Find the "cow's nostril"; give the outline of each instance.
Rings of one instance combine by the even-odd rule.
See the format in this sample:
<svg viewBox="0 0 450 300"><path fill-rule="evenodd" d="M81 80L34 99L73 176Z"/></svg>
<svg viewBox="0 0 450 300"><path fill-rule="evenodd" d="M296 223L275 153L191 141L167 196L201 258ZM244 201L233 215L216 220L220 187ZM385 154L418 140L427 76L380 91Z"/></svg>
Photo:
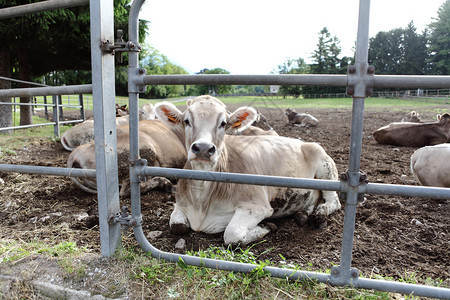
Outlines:
<svg viewBox="0 0 450 300"><path fill-rule="evenodd" d="M198 144L193 144L191 148L192 152L196 154L199 153L200 150L198 146L196 145Z"/></svg>
<svg viewBox="0 0 450 300"><path fill-rule="evenodd" d="M80 168L81 169L82 168L79 162L78 161L74 161L72 165L72 168Z"/></svg>
<svg viewBox="0 0 450 300"><path fill-rule="evenodd" d="M208 150L208 154L212 156L212 154L213 156L216 150L215 146L213 146Z"/></svg>

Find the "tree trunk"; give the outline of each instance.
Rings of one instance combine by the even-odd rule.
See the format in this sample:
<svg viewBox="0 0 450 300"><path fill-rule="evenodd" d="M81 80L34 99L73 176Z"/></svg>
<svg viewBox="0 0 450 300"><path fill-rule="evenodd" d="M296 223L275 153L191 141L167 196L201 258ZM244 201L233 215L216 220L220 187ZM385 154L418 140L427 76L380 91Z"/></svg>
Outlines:
<svg viewBox="0 0 450 300"><path fill-rule="evenodd" d="M10 56L10 51L0 51L0 76L7 77L11 77ZM0 127L12 127L13 122L12 121L12 106L8 105L0 105ZM9 89L11 86L11 82L4 80L0 80L0 89ZM0 102L11 102L11 98L0 98ZM6 131L0 131L0 133L12 133L12 130L8 130Z"/></svg>
<svg viewBox="0 0 450 300"><path fill-rule="evenodd" d="M30 65L28 61L28 57L26 51L21 51L18 53L19 71L19 79L25 81L31 81L31 72ZM20 106L20 125L32 125L32 106L28 105ZM20 103L31 103L32 97L20 97ZM30 85L22 84L21 87L27 88Z"/></svg>

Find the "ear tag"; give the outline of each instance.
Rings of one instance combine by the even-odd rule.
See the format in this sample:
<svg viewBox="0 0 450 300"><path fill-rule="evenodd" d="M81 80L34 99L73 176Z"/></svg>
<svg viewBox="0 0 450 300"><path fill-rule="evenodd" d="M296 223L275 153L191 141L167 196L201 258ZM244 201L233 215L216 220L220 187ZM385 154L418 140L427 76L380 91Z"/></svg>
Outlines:
<svg viewBox="0 0 450 300"><path fill-rule="evenodd" d="M161 109L167 117L169 121L173 123L177 123L177 119L170 114L169 110L168 110L165 108L161 108Z"/></svg>
<svg viewBox="0 0 450 300"><path fill-rule="evenodd" d="M242 114L243 115L237 117L237 121L232 125L232 128L236 128L241 126L242 125L242 121L243 121L251 114L247 113L246 113Z"/></svg>
<svg viewBox="0 0 450 300"><path fill-rule="evenodd" d="M241 126L242 122L240 121L235 122L232 126L232 128L236 128Z"/></svg>

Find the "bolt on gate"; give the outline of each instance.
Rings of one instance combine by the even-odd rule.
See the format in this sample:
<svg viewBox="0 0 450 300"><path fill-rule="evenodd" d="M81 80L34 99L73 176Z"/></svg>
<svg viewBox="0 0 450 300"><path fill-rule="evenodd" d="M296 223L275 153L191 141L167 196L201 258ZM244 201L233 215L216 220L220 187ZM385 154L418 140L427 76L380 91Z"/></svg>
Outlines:
<svg viewBox="0 0 450 300"><path fill-rule="evenodd" d="M132 226L136 238L142 248L153 256L173 262L183 259L187 264L211 268L242 272L248 272L254 269L255 265L203 258L160 251L149 243L143 232L140 197L140 178L147 176L157 176L260 185L280 186L337 191L345 196L345 212L340 264L332 267L331 274L269 267L265 268L272 276L297 280L311 279L339 286L347 286L439 298L450 298L450 289L389 281L361 278L358 269L351 267L357 201L366 194L385 194L443 199L450 199L450 188L441 188L369 183L360 169L364 104L365 98L370 95L374 87L381 88L393 87L412 88L450 88L450 76L433 76L375 75L375 69L367 64L370 0L360 0L355 66L349 66L348 75L155 75L147 76L144 69L139 68L138 18L140 10L145 0L135 0L132 5L129 20L129 41L124 48L129 51L129 75L130 154L131 215L120 213L117 183L116 131L112 113L114 106L114 82L112 76L114 69L114 45L108 41L113 41L112 1L90 0L93 80L92 89L94 99L95 139L97 170L81 170L62 168L22 166L0 164L0 171L80 177L97 177L101 247L102 256L111 256L120 242L120 225ZM148 85L169 85L188 84L295 85L344 86L353 98L350 150L348 168L338 181L262 176L243 174L210 172L152 167L147 167L145 160L139 158L138 135L138 106L139 94ZM60 1L51 0L33 4L36 11L88 4L87 0ZM0 10L0 18L11 17L12 13L4 10ZM21 14L31 12L28 4ZM38 89L31 89L39 95Z"/></svg>

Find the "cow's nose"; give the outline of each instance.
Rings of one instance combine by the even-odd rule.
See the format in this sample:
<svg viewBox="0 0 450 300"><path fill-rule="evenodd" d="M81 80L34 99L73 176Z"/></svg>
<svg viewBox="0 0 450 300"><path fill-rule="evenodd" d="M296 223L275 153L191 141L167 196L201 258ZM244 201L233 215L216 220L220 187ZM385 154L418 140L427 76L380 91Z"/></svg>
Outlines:
<svg viewBox="0 0 450 300"><path fill-rule="evenodd" d="M208 143L193 143L191 147L191 151L195 154L197 158L203 158L208 159L213 155L214 155L216 151L216 147L212 144Z"/></svg>

